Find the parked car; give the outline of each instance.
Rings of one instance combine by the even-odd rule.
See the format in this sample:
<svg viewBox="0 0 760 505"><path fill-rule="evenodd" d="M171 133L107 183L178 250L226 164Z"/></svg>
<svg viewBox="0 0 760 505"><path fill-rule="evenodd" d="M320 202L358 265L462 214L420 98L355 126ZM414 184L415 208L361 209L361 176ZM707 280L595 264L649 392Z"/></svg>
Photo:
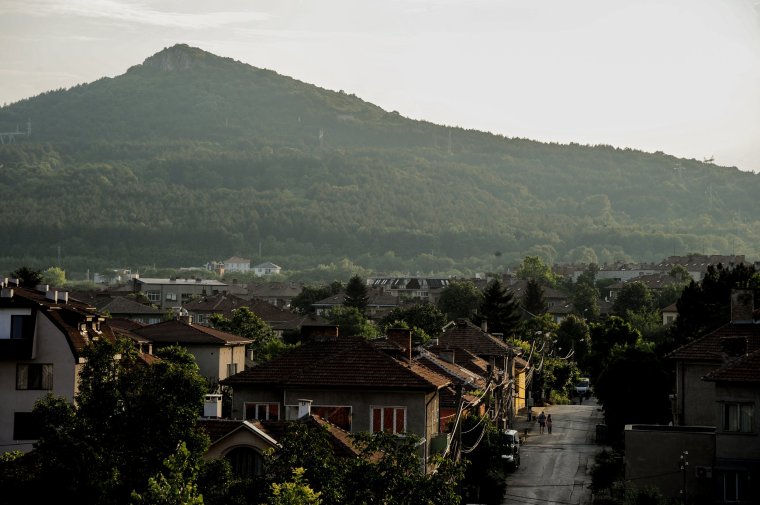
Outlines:
<svg viewBox="0 0 760 505"><path fill-rule="evenodd" d="M507 467L507 470L514 472L520 465L520 440L518 430L506 430L502 432L502 440L504 452L502 453L501 457Z"/></svg>
<svg viewBox="0 0 760 505"><path fill-rule="evenodd" d="M576 395L581 396L588 398L591 394L590 379L586 378L582 378L575 384L574 388Z"/></svg>

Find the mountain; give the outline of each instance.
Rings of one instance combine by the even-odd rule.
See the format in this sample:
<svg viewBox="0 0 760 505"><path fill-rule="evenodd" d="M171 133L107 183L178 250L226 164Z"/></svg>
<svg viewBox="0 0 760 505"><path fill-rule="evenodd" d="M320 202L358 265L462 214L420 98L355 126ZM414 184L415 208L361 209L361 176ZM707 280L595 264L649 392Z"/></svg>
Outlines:
<svg viewBox="0 0 760 505"><path fill-rule="evenodd" d="M760 222L755 212L760 176L693 160L612 147L548 144L411 120L340 91L327 90L182 44L161 51L118 76L43 94L0 108L0 132L31 122L32 134L0 147L0 185L4 201L0 231L7 238L0 266L7 269L30 263L45 267L56 262L59 249L63 266L75 270L134 265L194 265L236 254L258 260L258 253L288 269L307 269L344 259L378 272L464 273L504 267L531 253L550 261L655 261L670 255L692 252L748 254L760 247Z"/></svg>

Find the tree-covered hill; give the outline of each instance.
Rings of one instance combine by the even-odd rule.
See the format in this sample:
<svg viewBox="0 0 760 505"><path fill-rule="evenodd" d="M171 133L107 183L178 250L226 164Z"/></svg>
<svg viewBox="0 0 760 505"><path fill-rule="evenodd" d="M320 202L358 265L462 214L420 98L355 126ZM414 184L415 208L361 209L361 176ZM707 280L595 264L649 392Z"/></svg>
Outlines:
<svg viewBox="0 0 760 505"><path fill-rule="evenodd" d="M156 54L120 76L47 93L0 108L0 131L9 131L31 119L33 136L0 147L0 187L4 199L0 232L6 239L0 266L15 267L21 261L46 267L61 249L63 266L76 270L122 265L191 265L236 254L258 259L259 246L265 258L296 270L346 258L373 270L451 273L498 268L531 253L551 261L657 260L669 255L691 252L753 254L760 245L760 226L754 202L760 191L760 176L693 160L608 147L548 144L411 120L341 92L333 92L180 44Z"/></svg>

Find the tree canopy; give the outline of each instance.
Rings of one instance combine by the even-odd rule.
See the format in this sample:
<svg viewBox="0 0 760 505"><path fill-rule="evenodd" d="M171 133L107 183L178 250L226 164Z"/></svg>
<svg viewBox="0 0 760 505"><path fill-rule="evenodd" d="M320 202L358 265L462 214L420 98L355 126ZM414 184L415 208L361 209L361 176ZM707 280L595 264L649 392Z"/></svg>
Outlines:
<svg viewBox="0 0 760 505"><path fill-rule="evenodd" d="M489 282L484 291L479 315L482 319L486 319L488 323L488 328L490 333L501 333L506 337L511 335L517 327L520 317L520 307L513 294L508 288L504 287L499 279L494 279Z"/></svg>

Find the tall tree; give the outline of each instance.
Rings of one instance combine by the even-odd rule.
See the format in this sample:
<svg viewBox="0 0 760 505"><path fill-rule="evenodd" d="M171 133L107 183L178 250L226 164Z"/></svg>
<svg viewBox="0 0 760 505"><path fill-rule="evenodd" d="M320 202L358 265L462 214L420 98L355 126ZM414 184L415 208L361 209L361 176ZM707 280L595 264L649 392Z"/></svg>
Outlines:
<svg viewBox="0 0 760 505"><path fill-rule="evenodd" d="M342 283L336 281L326 286L304 286L299 294L291 300L291 309L301 314L308 314L316 312L312 305L316 302L337 294L341 292L343 288Z"/></svg>
<svg viewBox="0 0 760 505"><path fill-rule="evenodd" d="M85 351L86 360L81 371L79 389L73 404L62 398L50 395L36 405L34 411L41 425L41 435L33 452L23 457L20 462L33 472L25 487L18 488L2 483L7 496L21 490L26 503L40 503L44 500L63 503L82 503L119 504L128 503L133 491L142 494L148 492L149 479L162 473L165 469L164 462L173 456L183 443L187 452L178 456L193 469L203 465L202 457L208 446L208 437L195 425L202 408L206 385L192 356L182 349L174 347L160 351L161 360L149 365L141 361L130 343L122 341L112 344L103 339Z"/></svg>
<svg viewBox="0 0 760 505"><path fill-rule="evenodd" d="M254 341L251 345L256 362L264 362L282 353L288 348L267 323L247 307L243 307L233 310L230 319L220 314L211 315L210 322L213 327Z"/></svg>
<svg viewBox="0 0 760 505"><path fill-rule="evenodd" d="M560 323L559 327L556 333L557 339L557 345L565 349L571 349L574 351L572 359L579 363L585 363L587 357L590 351L591 342L590 339L590 331L586 321L576 315L571 315Z"/></svg>
<svg viewBox="0 0 760 505"><path fill-rule="evenodd" d="M526 256L518 268L516 272L517 277L525 280L532 279L546 286L556 286L558 279L552 270L550 266L545 263L539 256Z"/></svg>
<svg viewBox="0 0 760 505"><path fill-rule="evenodd" d="M626 319L629 312L634 313L643 313L650 312L656 308L656 304L655 299L648 287L642 282L638 281L634 281L625 284L616 297L613 303L612 310L614 314L622 318Z"/></svg>
<svg viewBox="0 0 760 505"><path fill-rule="evenodd" d="M493 279L486 287L483 294L483 300L480 309L480 317L487 320L489 332L494 333L502 333L505 338L511 335L516 328L520 319L520 308L512 293L497 279Z"/></svg>
<svg viewBox="0 0 760 505"><path fill-rule="evenodd" d="M25 287L33 288L42 283L42 274L40 270L35 270L26 266L22 266L11 273L9 277L14 278L19 280L21 285Z"/></svg>
<svg viewBox="0 0 760 505"><path fill-rule="evenodd" d="M735 288L752 288L755 292L755 303L760 302L760 276L753 266L740 264L731 268L719 264L709 266L705 275L700 282L691 281L689 285L685 287L677 303L678 317L671 327L671 336L675 346L681 345L717 328L730 321L731 290Z"/></svg>
<svg viewBox="0 0 760 505"><path fill-rule="evenodd" d="M346 286L343 305L346 307L353 307L359 310L362 314L365 312L369 298L368 289L365 280L358 275L354 275L349 280Z"/></svg>
<svg viewBox="0 0 760 505"><path fill-rule="evenodd" d="M370 339L378 337L380 333L376 324L368 319L356 307L335 306L327 313L326 317L330 323L339 326L339 334L349 336L361 336Z"/></svg>
<svg viewBox="0 0 760 505"><path fill-rule="evenodd" d="M544 297L544 290L540 283L534 279L529 279L526 285L526 289L522 301L522 305L525 310L531 314L538 315L545 313L548 307L546 300Z"/></svg>
<svg viewBox="0 0 760 505"><path fill-rule="evenodd" d="M446 319L437 306L427 303L421 303L402 307L397 307L390 311L389 314L380 320L379 324L381 328L386 329L399 321L403 321L410 328L418 328L424 332L428 336L433 337L441 333L443 327L446 323Z"/></svg>
<svg viewBox="0 0 760 505"><path fill-rule="evenodd" d="M463 280L459 281L453 281L441 291L437 303L439 308L449 320L461 318L472 318L476 310L480 307L482 300L482 294L472 282L468 280Z"/></svg>

